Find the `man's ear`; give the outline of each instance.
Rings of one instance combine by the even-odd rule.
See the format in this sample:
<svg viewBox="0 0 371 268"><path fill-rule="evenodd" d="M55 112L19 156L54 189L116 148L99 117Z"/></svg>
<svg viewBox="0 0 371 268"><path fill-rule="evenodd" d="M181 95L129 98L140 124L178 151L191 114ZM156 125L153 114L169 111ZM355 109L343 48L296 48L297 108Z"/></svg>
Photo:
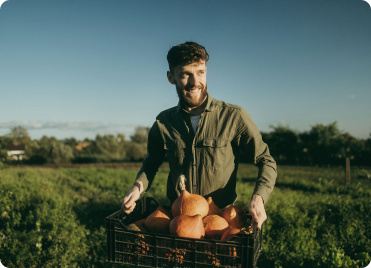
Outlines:
<svg viewBox="0 0 371 268"><path fill-rule="evenodd" d="M169 71L167 71L167 76L168 80L171 84L175 84L175 80L173 74Z"/></svg>

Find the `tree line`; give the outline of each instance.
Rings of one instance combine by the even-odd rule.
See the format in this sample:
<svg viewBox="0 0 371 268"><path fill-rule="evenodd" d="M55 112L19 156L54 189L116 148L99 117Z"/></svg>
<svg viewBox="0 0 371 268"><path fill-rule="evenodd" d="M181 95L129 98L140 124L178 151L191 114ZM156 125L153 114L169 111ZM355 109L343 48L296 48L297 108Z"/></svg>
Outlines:
<svg viewBox="0 0 371 268"><path fill-rule="evenodd" d="M149 127L137 127L134 134L127 140L124 134L120 133L116 135L98 135L93 139L78 140L74 138L70 138L59 140L57 138L44 136L42 138L32 140L29 135L27 130L21 126L17 126L12 129L10 133L0 138L0 161L11 163L20 162L9 157L7 148L14 147L14 145L24 145L25 154L22 163L27 164L51 164L86 163L123 162L142 161L146 154L146 146Z"/></svg>
<svg viewBox="0 0 371 268"><path fill-rule="evenodd" d="M262 133L263 139L269 146L272 155L278 163L294 165L316 165L320 166L337 165L341 165L345 164L345 159L349 158L353 165L362 166L371 166L371 132L367 139L358 139L345 132L339 130L336 121L327 125L321 124L317 124L311 127L310 131L298 132L293 130L288 127L280 126L272 127L272 131L268 133Z"/></svg>
<svg viewBox="0 0 371 268"><path fill-rule="evenodd" d="M125 162L142 161L146 154L147 139L149 127L137 127L134 134L127 139L125 135L121 133L116 135L98 135L93 139L85 139L81 141L74 138L59 140L54 137L44 136L40 139L31 139L27 130L21 126L12 128L9 134L0 137L0 161L10 163L15 161L9 158L6 150L11 145L23 144L25 148L24 164L55 164L80 163ZM269 146L270 151L278 164L297 165L317 165L321 166L338 165L344 165L346 157L351 160L352 165L365 166L371 166L371 135L366 139L358 139L339 129L336 121L327 125L317 124L311 127L309 131L299 132L294 130L287 126L271 126L271 132L262 132L263 139ZM243 163L247 158L242 152L240 158Z"/></svg>

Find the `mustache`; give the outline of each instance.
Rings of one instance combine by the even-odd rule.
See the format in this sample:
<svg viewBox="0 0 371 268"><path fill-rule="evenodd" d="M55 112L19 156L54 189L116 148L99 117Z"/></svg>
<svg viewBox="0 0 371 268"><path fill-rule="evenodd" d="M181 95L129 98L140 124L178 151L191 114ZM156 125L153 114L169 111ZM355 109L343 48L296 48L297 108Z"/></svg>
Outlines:
<svg viewBox="0 0 371 268"><path fill-rule="evenodd" d="M188 85L189 86L185 86L184 89L185 90L191 90L200 89L198 88L202 89L205 87L201 85L200 86L196 86Z"/></svg>

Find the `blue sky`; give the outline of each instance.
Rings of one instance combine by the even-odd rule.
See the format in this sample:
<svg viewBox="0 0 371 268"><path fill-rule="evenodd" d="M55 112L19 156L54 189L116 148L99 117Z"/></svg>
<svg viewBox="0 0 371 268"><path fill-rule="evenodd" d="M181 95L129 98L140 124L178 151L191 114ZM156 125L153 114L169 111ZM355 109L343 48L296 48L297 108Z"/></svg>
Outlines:
<svg viewBox="0 0 371 268"><path fill-rule="evenodd" d="M171 46L191 40L204 45L210 55L207 78L209 93L215 98L244 107L249 112L261 131L270 132L272 126L284 125L298 131L306 131L316 124L327 124L337 121L339 129L358 138L368 138L371 132L371 10L367 2L360 0L239 0L232 1L220 0L144 0L140 1L126 0L74 0L7 0L0 9L0 136L9 133L12 127L20 125L28 129L31 138L37 139L45 135L62 139L72 137L79 139L93 138L97 135L124 133L129 137L137 126L151 126L157 114L165 109L176 105L178 100L174 86L167 81L166 74L167 68L166 55Z"/></svg>

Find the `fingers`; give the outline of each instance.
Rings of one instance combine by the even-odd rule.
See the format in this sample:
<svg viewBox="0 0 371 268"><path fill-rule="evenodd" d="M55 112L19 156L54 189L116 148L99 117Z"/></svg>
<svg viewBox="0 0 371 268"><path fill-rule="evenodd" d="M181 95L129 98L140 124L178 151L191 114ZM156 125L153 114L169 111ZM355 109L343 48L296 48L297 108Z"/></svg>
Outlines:
<svg viewBox="0 0 371 268"><path fill-rule="evenodd" d="M125 210L129 210L133 205L134 203L135 205L135 202L132 196L130 194L126 196L125 196L123 200L122 206Z"/></svg>
<svg viewBox="0 0 371 268"><path fill-rule="evenodd" d="M122 208L127 214L131 213L134 209L136 205L136 201L139 199L140 195L139 190L138 192L138 187L132 187L129 192L123 199Z"/></svg>
<svg viewBox="0 0 371 268"><path fill-rule="evenodd" d="M262 227L262 225L267 218L267 216L265 215L259 215L257 221L256 220L257 224L257 228L260 230Z"/></svg>
<svg viewBox="0 0 371 268"><path fill-rule="evenodd" d="M256 210L252 210L251 212L250 210L250 213L252 217L252 222L255 222L257 224L257 228L260 229L261 229L263 223L267 218L265 213L263 214L260 212Z"/></svg>
<svg viewBox="0 0 371 268"><path fill-rule="evenodd" d="M257 195L254 195L248 207L250 213L252 217L252 222L257 224L257 228L260 229L262 228L262 225L267 218L267 216L265 210L263 201L261 197Z"/></svg>
<svg viewBox="0 0 371 268"><path fill-rule="evenodd" d="M263 222L265 222L267 218L267 214L265 212L264 208L261 210L257 210L256 213L256 219L257 217L256 223L259 225L257 226L259 230L262 228Z"/></svg>
<svg viewBox="0 0 371 268"><path fill-rule="evenodd" d="M254 222L258 222L259 220L259 218L256 212L256 210L249 210L250 214L252 217L252 221Z"/></svg>
<svg viewBox="0 0 371 268"><path fill-rule="evenodd" d="M123 204L123 206L122 207L125 212L125 213L129 214L135 209L136 205L136 203L134 202L130 204Z"/></svg>
<svg viewBox="0 0 371 268"><path fill-rule="evenodd" d="M138 199L135 199L135 197L129 193L128 195L124 197L122 207L127 214L131 213L134 209L136 205L136 202L134 202Z"/></svg>

